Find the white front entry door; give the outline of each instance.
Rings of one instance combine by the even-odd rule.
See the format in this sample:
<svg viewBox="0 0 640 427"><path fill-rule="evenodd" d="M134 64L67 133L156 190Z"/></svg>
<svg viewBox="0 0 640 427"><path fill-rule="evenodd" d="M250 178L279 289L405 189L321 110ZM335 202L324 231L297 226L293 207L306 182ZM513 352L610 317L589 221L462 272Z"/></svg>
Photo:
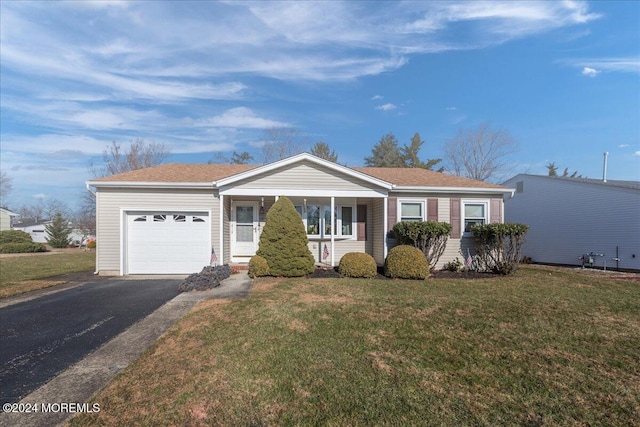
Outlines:
<svg viewBox="0 0 640 427"><path fill-rule="evenodd" d="M249 257L255 255L258 245L259 232L258 231L258 204L255 202L234 202L232 205L232 234L231 239L233 248L232 253L234 257Z"/></svg>

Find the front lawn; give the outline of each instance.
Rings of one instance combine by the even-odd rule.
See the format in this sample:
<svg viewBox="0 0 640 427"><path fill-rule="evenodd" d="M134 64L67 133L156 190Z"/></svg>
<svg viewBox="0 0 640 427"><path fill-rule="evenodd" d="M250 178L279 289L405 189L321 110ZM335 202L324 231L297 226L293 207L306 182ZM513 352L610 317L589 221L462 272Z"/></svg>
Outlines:
<svg viewBox="0 0 640 427"><path fill-rule="evenodd" d="M259 279L247 300L212 300L200 305L95 397L101 412L73 418L72 425L219 425L223 426L300 425L515 425L534 426L599 425L638 426L640 413L640 283L564 270L525 266L514 277L473 280L440 279L421 281L325 279Z"/></svg>
<svg viewBox="0 0 640 427"><path fill-rule="evenodd" d="M71 253L48 253L23 256L0 258L0 298L11 296L38 289L64 283L64 280L41 280L70 273L88 271L95 271L95 252L79 250Z"/></svg>

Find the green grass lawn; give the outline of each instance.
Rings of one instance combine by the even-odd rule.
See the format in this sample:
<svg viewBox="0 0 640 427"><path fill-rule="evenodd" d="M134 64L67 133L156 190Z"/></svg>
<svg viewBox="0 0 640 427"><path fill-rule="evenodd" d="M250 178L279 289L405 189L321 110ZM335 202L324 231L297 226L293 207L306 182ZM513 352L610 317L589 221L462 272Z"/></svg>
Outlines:
<svg viewBox="0 0 640 427"><path fill-rule="evenodd" d="M72 253L40 254L27 256L0 258L0 298L18 294L41 288L63 283L65 281L41 280L48 278L75 272L90 271L95 271L95 252L82 251L78 248L78 252Z"/></svg>
<svg viewBox="0 0 640 427"><path fill-rule="evenodd" d="M525 266L513 277L476 280L444 279L421 281L326 279L259 279L248 299L229 301L214 300L201 304L95 397L102 411L73 418L72 425L182 425L261 426L328 425L332 426L419 425L627 426L640 424L640 284L567 270Z"/></svg>

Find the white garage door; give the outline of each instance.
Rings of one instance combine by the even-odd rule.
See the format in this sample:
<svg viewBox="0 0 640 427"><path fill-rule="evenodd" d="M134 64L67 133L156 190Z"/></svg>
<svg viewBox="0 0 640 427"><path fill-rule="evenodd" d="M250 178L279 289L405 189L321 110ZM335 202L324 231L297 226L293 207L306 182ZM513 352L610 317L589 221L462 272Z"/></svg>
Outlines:
<svg viewBox="0 0 640 427"><path fill-rule="evenodd" d="M185 274L199 272L204 266L209 265L211 252L210 239L210 219L208 213L155 212L149 213L127 213L127 264L126 269L128 274Z"/></svg>

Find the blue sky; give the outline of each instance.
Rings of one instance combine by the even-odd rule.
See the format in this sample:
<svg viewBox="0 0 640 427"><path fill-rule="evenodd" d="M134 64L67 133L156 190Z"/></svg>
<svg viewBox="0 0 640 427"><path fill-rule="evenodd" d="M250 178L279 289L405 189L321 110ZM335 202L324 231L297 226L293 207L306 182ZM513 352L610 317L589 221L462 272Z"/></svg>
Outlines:
<svg viewBox="0 0 640 427"><path fill-rule="evenodd" d="M12 178L14 191L1 202L13 209L55 197L73 206L91 175L89 162L99 163L103 149L115 140L125 146L136 138L167 144L171 150L171 162L204 163L221 153L249 151L259 163L267 127L294 126L309 142L325 141L338 153L340 163L359 167L381 136L392 131L403 145L418 131L425 142L422 158L441 158L445 141L482 123L508 131L518 142L518 151L511 156L512 173L546 174L549 161L596 179L602 175L603 152L609 151L608 178L640 180L640 1L454 2L169 2L5 2L0 2L0 114L0 168Z"/></svg>

